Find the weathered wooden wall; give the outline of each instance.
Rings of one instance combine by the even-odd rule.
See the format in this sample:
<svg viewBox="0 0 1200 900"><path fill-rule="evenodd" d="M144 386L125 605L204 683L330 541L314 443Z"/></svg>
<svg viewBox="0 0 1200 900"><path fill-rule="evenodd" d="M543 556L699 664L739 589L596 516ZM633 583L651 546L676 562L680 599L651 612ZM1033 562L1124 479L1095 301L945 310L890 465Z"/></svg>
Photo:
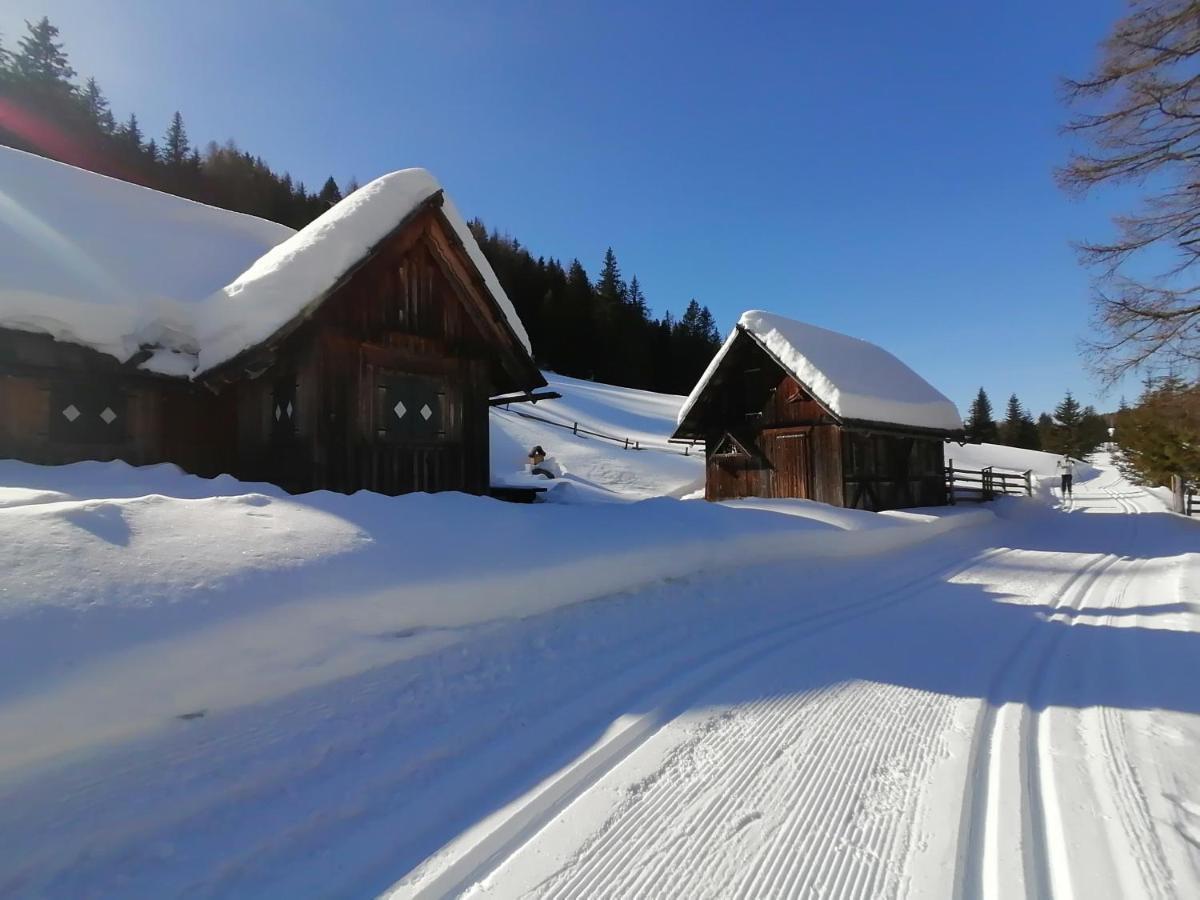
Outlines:
<svg viewBox="0 0 1200 900"><path fill-rule="evenodd" d="M845 474L845 490L843 506L874 510L942 505L946 503L944 469L944 443L939 439L868 433L856 431L845 433L843 459Z"/></svg>
<svg viewBox="0 0 1200 900"><path fill-rule="evenodd" d="M293 490L327 489L346 492L364 489L390 494L418 491L458 490L485 493L489 483L488 408L495 351L474 322L470 302L451 279L436 241L442 237L436 220L424 219L396 236L322 305L310 321L282 342L269 368L256 379L235 384L239 477L272 481Z"/></svg>
<svg viewBox="0 0 1200 900"><path fill-rule="evenodd" d="M244 480L272 482L294 492L323 489L351 492L364 489L388 493L451 490L484 493L489 489L488 397L500 392L529 389L542 382L531 360L505 348L512 337L475 269L434 204L399 228L307 318L206 376L204 385L143 373L104 354L37 335L0 331L0 455L45 464L91 459L122 459L136 465L168 461L201 475L228 472Z"/></svg>
<svg viewBox="0 0 1200 900"><path fill-rule="evenodd" d="M124 460L136 466L171 461L193 471L201 471L212 401L207 392L188 383L150 375L90 349L55 341L46 335L0 330L0 456L51 465L87 460Z"/></svg>
<svg viewBox="0 0 1200 900"><path fill-rule="evenodd" d="M807 498L835 505L874 510L944 504L943 443L939 438L899 434L878 434L842 427L792 378L749 339L731 349L719 377L710 382L702 406L707 454L706 498L716 500L750 496ZM737 447L747 452L721 452Z"/></svg>

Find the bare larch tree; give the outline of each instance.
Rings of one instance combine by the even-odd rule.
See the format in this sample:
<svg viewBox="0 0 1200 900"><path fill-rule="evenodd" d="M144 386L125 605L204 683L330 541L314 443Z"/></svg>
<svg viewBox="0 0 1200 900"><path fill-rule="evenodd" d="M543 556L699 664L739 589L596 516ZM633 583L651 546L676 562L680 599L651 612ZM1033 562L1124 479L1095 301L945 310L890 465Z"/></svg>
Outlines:
<svg viewBox="0 0 1200 900"><path fill-rule="evenodd" d="M1118 22L1104 43L1098 68L1085 80L1065 82L1067 98L1077 113L1066 130L1080 138L1082 146L1057 173L1061 185L1079 195L1098 185L1132 183L1144 189L1144 202L1135 212L1115 217L1116 233L1111 242L1080 244L1083 261L1098 268L1095 314L1100 336L1090 342L1095 368L1111 381L1134 369L1158 365L1194 374L1200 359L1200 268L1194 268L1200 259L1200 0L1130 0L1128 14ZM1129 271L1158 270L1149 277Z"/></svg>

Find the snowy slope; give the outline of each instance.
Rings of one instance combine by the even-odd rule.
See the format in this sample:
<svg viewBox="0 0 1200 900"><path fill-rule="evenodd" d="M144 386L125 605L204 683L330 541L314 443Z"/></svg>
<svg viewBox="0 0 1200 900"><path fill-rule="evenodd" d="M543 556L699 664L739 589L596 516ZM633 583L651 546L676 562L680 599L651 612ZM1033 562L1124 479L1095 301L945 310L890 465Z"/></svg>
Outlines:
<svg viewBox="0 0 1200 900"><path fill-rule="evenodd" d="M491 454L493 475L502 480L518 481L530 448L540 445L559 464L570 487L555 485L554 499L597 500L640 499L657 496L680 496L703 488L704 471L702 447L684 453L683 446L668 444L683 397L619 387L542 372L549 383L548 389L562 393L562 399L493 409L491 420ZM626 449L623 443L571 431L574 424L590 431L639 444L642 449Z"/></svg>
<svg viewBox="0 0 1200 900"><path fill-rule="evenodd" d="M989 466L1013 472L1031 471L1036 479L1058 478L1056 466L1061 457L1056 454L992 444L968 444L961 446L951 443L946 446L945 456L948 461L953 460L955 466L977 470ZM1100 473L1097 467L1086 462L1076 464L1076 478L1093 478Z"/></svg>
<svg viewBox="0 0 1200 900"><path fill-rule="evenodd" d="M735 328L700 379L680 411L678 421L683 421L743 329L754 337L828 409L843 419L895 424L950 431L962 429L962 423L955 405L903 362L879 346L860 339L760 310L744 311Z"/></svg>

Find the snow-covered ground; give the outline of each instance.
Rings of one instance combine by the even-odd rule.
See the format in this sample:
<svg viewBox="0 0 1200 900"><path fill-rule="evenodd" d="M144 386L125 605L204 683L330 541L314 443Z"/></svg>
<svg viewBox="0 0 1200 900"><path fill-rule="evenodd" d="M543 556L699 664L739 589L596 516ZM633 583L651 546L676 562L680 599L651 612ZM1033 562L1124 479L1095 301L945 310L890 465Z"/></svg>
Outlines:
<svg viewBox="0 0 1200 900"><path fill-rule="evenodd" d="M104 463L48 468L0 463L0 896L689 896L1197 896L1200 880L1200 524L1174 515L1100 461L1065 505L1052 496L882 517L794 500L719 505L672 499L699 478L698 461L663 444L681 399L550 377L565 397L528 411L663 448L637 451L497 410L493 425L497 473L518 470L530 443L542 443L567 473L554 498L627 502L518 506L462 496L285 495L270 487ZM989 448L968 448L982 463L1020 469L1037 467Z"/></svg>

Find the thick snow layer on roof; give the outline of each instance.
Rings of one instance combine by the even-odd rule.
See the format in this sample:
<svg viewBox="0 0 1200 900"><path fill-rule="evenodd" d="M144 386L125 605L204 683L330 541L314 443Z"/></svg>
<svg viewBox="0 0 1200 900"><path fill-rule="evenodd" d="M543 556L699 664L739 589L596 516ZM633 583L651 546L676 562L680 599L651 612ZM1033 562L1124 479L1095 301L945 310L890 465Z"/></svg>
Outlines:
<svg viewBox="0 0 1200 900"><path fill-rule="evenodd" d="M0 147L0 327L47 333L58 339L89 346L124 361L144 346L161 347L141 368L179 377L211 368L266 339L323 298L329 289L422 202L441 188L427 170L409 169L388 174L364 186L299 232L265 220L214 208L15 150ZM441 207L519 340L529 350L529 339L515 311L457 209L447 198Z"/></svg>
<svg viewBox="0 0 1200 900"><path fill-rule="evenodd" d="M265 340L280 327L321 300L328 290L421 203L441 189L436 179L426 170L413 168L391 173L369 183L256 261L248 270L215 294L206 305L198 324L199 368L204 371ZM527 352L530 348L528 337L515 311L457 209L445 198L442 209Z"/></svg>
<svg viewBox="0 0 1200 900"><path fill-rule="evenodd" d="M955 405L903 362L877 345L836 332L759 310L744 312L738 323L770 351L789 372L810 389L818 401L840 418L941 430L961 430L962 421ZM736 338L736 329L712 361L680 411L678 421L682 422L701 394Z"/></svg>
<svg viewBox="0 0 1200 900"><path fill-rule="evenodd" d="M261 255L294 233L290 228L258 218L211 207L16 150L0 146L0 327L47 333L59 339L90 346L124 361L144 343L194 349L193 307L239 275Z"/></svg>

